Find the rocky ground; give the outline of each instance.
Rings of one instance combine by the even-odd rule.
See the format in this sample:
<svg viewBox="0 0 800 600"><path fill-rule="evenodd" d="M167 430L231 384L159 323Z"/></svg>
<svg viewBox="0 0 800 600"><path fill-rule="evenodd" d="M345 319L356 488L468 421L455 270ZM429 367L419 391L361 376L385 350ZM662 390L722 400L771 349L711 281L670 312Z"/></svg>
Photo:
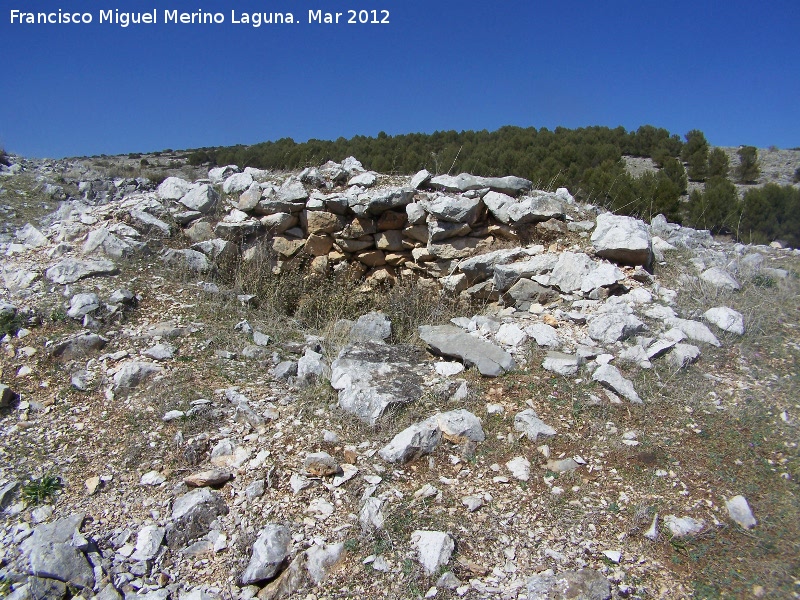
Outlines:
<svg viewBox="0 0 800 600"><path fill-rule="evenodd" d="M650 225L577 204L566 190L536 192L520 178L390 177L364 171L355 159L290 174L233 168L193 171L176 155L148 158L152 181L136 175L138 159L16 160L0 174L0 210L4 211L0 431L0 595L16 598L346 598L579 598L800 597L797 478L800 252L787 248L732 245L656 217Z"/></svg>

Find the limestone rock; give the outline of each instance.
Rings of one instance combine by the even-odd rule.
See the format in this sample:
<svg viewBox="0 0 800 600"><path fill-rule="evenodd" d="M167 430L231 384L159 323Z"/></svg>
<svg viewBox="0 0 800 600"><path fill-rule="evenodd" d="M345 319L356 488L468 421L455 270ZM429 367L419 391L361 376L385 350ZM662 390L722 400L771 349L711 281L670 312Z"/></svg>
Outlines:
<svg viewBox="0 0 800 600"><path fill-rule="evenodd" d="M652 240L647 225L641 221L630 217L603 213L596 218L597 225L591 237L597 255L626 265L649 265L652 259Z"/></svg>
<svg viewBox="0 0 800 600"><path fill-rule="evenodd" d="M477 218L479 210L482 204L480 198L468 198L464 196L455 197L444 195L439 195L430 200L424 200L420 202L421 207L428 213L437 219L445 222L465 224L471 224L475 222Z"/></svg>
<svg viewBox="0 0 800 600"><path fill-rule="evenodd" d="M436 421L444 439L454 443L459 444L469 441L476 442L481 442L485 440L485 435L482 427L480 418L465 409L460 409L437 414L433 417Z"/></svg>
<svg viewBox="0 0 800 600"><path fill-rule="evenodd" d="M184 478L184 482L190 487L200 488L201 487L217 487L221 486L232 479L233 475L229 471L217 469L213 469L192 474Z"/></svg>
<svg viewBox="0 0 800 600"><path fill-rule="evenodd" d="M527 590L527 596L529 600L608 600L612 597L610 583L603 575L596 571L585 569L577 571L566 571L556 575L536 575L528 578L526 582Z"/></svg>
<svg viewBox="0 0 800 600"><path fill-rule="evenodd" d="M468 334L453 326L445 325L442 326L420 326L419 332L420 337L436 354L461 360L468 366L475 365L482 375L494 377L517 368L512 356L497 346Z"/></svg>
<svg viewBox="0 0 800 600"><path fill-rule="evenodd" d="M82 320L84 316L98 310L102 304L96 293L80 293L74 295L70 300L70 306L67 312L67 316L73 319Z"/></svg>
<svg viewBox="0 0 800 600"><path fill-rule="evenodd" d="M533 185L530 181L517 177L512 176L500 177L481 177L463 173L457 176L443 175L433 177L430 181L431 186L453 192L463 192L488 188L494 191L511 195L515 195L523 191L530 190Z"/></svg>
<svg viewBox="0 0 800 600"><path fill-rule="evenodd" d="M193 186L190 182L178 177L171 176L166 178L158 187L156 192L159 197L165 200L179 200L191 190Z"/></svg>
<svg viewBox="0 0 800 600"><path fill-rule="evenodd" d="M530 278L553 270L560 261L560 257L555 254L547 253L538 255L521 262L512 262L507 264L501 263L496 264L494 268L494 282L495 288L501 291L505 291L512 287L516 282L522 278Z"/></svg>
<svg viewBox="0 0 800 600"><path fill-rule="evenodd" d="M387 407L394 403L407 403L417 400L422 394L421 356L418 350L409 346L390 346L374 341L346 345L331 366L331 386L339 391L339 404L343 409L370 424L374 425Z"/></svg>
<svg viewBox="0 0 800 600"><path fill-rule="evenodd" d="M742 495L737 495L725 501L725 505L732 520L745 529L751 529L756 526L757 522L753 515L747 500Z"/></svg>
<svg viewBox="0 0 800 600"><path fill-rule="evenodd" d="M80 261L75 259L67 258L48 268L45 274L48 279L54 283L61 284L73 283L84 278L102 275L110 275L115 274L119 271L116 266L112 261L104 259Z"/></svg>
<svg viewBox="0 0 800 600"><path fill-rule="evenodd" d="M288 556L291 539L291 533L285 526L274 524L269 524L261 530L255 543L253 544L251 558L240 578L242 586L265 581L274 577Z"/></svg>
<svg viewBox="0 0 800 600"><path fill-rule="evenodd" d="M555 328L550 325L543 323L536 323L525 327L525 332L536 341L537 345L548 347L558 347L562 343Z"/></svg>
<svg viewBox="0 0 800 600"><path fill-rule="evenodd" d="M433 175L424 169L415 174L411 179L409 185L413 189L419 189L424 186L429 182Z"/></svg>
<svg viewBox="0 0 800 600"><path fill-rule="evenodd" d="M417 530L412 533L411 540L412 546L416 549L419 561L428 576L432 575L442 566L448 563L456 544L447 532Z"/></svg>
<svg viewBox="0 0 800 600"><path fill-rule="evenodd" d="M166 249L161 256L163 262L168 265L186 269L190 271L201 273L209 271L212 266L208 259L203 253L190 249Z"/></svg>
<svg viewBox="0 0 800 600"><path fill-rule="evenodd" d="M325 452L309 453L304 460L303 466L306 473L313 476L320 477L332 476L341 472L341 468L337 460Z"/></svg>
<svg viewBox="0 0 800 600"><path fill-rule="evenodd" d="M697 321L677 318L668 318L664 320L668 326L676 328L683 332L689 339L712 345L718 347L722 346L720 342L707 326Z"/></svg>
<svg viewBox="0 0 800 600"><path fill-rule="evenodd" d="M597 368L592 375L592 379L600 383L634 403L642 403L641 399L636 392L631 381L623 377L619 370L611 364L604 364Z"/></svg>
<svg viewBox="0 0 800 600"><path fill-rule="evenodd" d="M207 184L201 184L191 190L180 199L180 203L190 209L205 214L207 214L214 210L219 199L219 195L214 188Z"/></svg>
<svg viewBox="0 0 800 600"><path fill-rule="evenodd" d="M690 517L678 517L674 515L668 515L663 518L664 523L674 537L684 537L699 534L704 528L704 522Z"/></svg>
<svg viewBox="0 0 800 600"><path fill-rule="evenodd" d="M599 314L590 320L588 329L588 333L591 338L603 344L611 344L617 341L624 340L636 333L641 332L644 328L644 323L633 315L620 312L608 312Z"/></svg>
<svg viewBox="0 0 800 600"><path fill-rule="evenodd" d="M507 462L506 466L509 470L514 478L521 481L528 481L530 477L530 467L531 469L530 461L524 457L515 457Z"/></svg>
<svg viewBox="0 0 800 600"><path fill-rule="evenodd" d="M234 173L226 178L223 184L223 193L228 194L239 193L245 191L255 181L250 173Z"/></svg>
<svg viewBox="0 0 800 600"><path fill-rule="evenodd" d="M547 438L556 435L556 430L542 421L533 409L526 409L515 415L514 421L514 429L520 432L528 438L531 442L535 442L539 436Z"/></svg>
<svg viewBox="0 0 800 600"><path fill-rule="evenodd" d="M734 310L727 307L714 307L706 311L703 315L706 320L720 328L721 330L739 335L743 335L745 331L744 324L744 319L742 314Z"/></svg>
<svg viewBox="0 0 800 600"><path fill-rule="evenodd" d="M572 376L576 375L581 364L581 358L576 355L567 354L556 352L548 352L542 364L543 369L565 376Z"/></svg>
<svg viewBox="0 0 800 600"><path fill-rule="evenodd" d="M699 359L701 353L699 348L693 345L677 343L667 356L667 359L670 364L677 369L684 368L695 362Z"/></svg>
<svg viewBox="0 0 800 600"><path fill-rule="evenodd" d="M203 486L177 497L173 503L171 521L166 530L167 545L171 548L182 548L190 542L207 534L211 524L217 517L228 513L228 509L221 495Z"/></svg>
<svg viewBox="0 0 800 600"><path fill-rule="evenodd" d="M511 223L519 225L529 223L537 223L553 219L563 219L565 215L562 202L552 194L545 192L537 192L535 196L526 197L508 206L506 210Z"/></svg>
<svg viewBox="0 0 800 600"><path fill-rule="evenodd" d="M137 535L137 539L134 553L131 557L132 560L141 561L152 560L156 555L163 542L165 534L165 529L157 526L150 525L142 528Z"/></svg>
<svg viewBox="0 0 800 600"><path fill-rule="evenodd" d="M525 251L521 248L512 248L493 251L470 258L461 261L458 266L460 271L465 274L471 284L477 283L493 277L496 267L511 262L527 255Z"/></svg>
<svg viewBox="0 0 800 600"><path fill-rule="evenodd" d="M431 453L438 445L442 438L442 433L435 418L430 418L407 428L396 435L389 444L384 447L378 452L382 459L388 462L406 462L416 459L423 455Z"/></svg>
<svg viewBox="0 0 800 600"><path fill-rule="evenodd" d="M733 276L724 269L717 267L711 267L700 274L700 279L708 283L718 289L730 291L737 291L741 289L740 285Z"/></svg>
<svg viewBox="0 0 800 600"><path fill-rule="evenodd" d="M113 378L115 392L121 392L128 391L136 387L149 378L163 371L163 369L157 365L148 362L128 361L122 365Z"/></svg>
<svg viewBox="0 0 800 600"><path fill-rule="evenodd" d="M105 346L108 340L96 334L89 332L82 332L66 338L50 346L49 351L50 355L56 358L60 358L66 360L70 360L101 349Z"/></svg>

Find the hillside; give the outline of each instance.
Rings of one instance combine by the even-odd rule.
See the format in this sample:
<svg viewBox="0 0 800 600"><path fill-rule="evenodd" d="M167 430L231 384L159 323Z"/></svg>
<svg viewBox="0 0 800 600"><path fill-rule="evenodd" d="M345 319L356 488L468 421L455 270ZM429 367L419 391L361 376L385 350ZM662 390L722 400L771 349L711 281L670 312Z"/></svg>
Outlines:
<svg viewBox="0 0 800 600"><path fill-rule="evenodd" d="M797 598L800 562L798 481L800 249L728 242L654 214L645 222L583 202L577 190L535 182L512 170L456 175L381 173L347 155L299 169L190 164L188 152L57 160L12 159L0 172L2 279L0 381L0 594L12 598L186 599L311 598ZM785 181L797 155L761 150L762 184Z"/></svg>

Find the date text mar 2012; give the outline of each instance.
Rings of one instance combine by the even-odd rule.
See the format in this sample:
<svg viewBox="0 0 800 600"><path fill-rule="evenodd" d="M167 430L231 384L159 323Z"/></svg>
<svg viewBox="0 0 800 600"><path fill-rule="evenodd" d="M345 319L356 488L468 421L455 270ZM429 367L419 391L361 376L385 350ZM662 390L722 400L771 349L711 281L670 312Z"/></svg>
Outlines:
<svg viewBox="0 0 800 600"><path fill-rule="evenodd" d="M390 14L388 10L351 10L353 9L342 12L327 12L320 10L308 10L308 22L314 24L389 24Z"/></svg>

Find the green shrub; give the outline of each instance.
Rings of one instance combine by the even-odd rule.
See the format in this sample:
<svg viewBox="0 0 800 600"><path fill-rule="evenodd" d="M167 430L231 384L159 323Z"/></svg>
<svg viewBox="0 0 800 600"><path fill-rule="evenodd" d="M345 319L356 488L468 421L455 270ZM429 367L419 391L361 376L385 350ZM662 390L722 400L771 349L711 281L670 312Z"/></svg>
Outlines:
<svg viewBox="0 0 800 600"><path fill-rule="evenodd" d="M757 149L752 146L742 146L737 153L740 159L740 163L736 170L737 180L741 183L755 183L760 175L760 169L758 163L758 158Z"/></svg>
<svg viewBox="0 0 800 600"><path fill-rule="evenodd" d="M681 153L681 157L688 167L688 176L691 181L703 181L707 178L708 165L709 145L703 133L698 130L692 130L686 134L686 143L683 147Z"/></svg>
<svg viewBox="0 0 800 600"><path fill-rule="evenodd" d="M8 166L10 165L10 161L8 156L6 152L3 148L0 148L0 165Z"/></svg>
<svg viewBox="0 0 800 600"><path fill-rule="evenodd" d="M714 148L709 152L708 163L708 177L711 178L720 177L724 178L728 177L730 166L730 162L726 153L720 148Z"/></svg>
<svg viewBox="0 0 800 600"><path fill-rule="evenodd" d="M24 501L29 505L37 505L52 501L57 493L64 487L60 477L50 474L44 474L41 478L33 479L23 486L21 494Z"/></svg>
<svg viewBox="0 0 800 600"><path fill-rule="evenodd" d="M745 195L742 202L741 222L738 227L738 238L743 241L757 243L768 243L775 240L781 240L793 247L800 247L800 190L790 185L784 186L773 184L768 184L763 187L749 190Z"/></svg>
<svg viewBox="0 0 800 600"><path fill-rule="evenodd" d="M728 180L722 177L716 177L711 179L706 183L704 193L696 190L691 194L688 210L688 222L693 226L699 229L707 229L716 234L734 232L737 224L739 209L738 197L735 186Z"/></svg>

